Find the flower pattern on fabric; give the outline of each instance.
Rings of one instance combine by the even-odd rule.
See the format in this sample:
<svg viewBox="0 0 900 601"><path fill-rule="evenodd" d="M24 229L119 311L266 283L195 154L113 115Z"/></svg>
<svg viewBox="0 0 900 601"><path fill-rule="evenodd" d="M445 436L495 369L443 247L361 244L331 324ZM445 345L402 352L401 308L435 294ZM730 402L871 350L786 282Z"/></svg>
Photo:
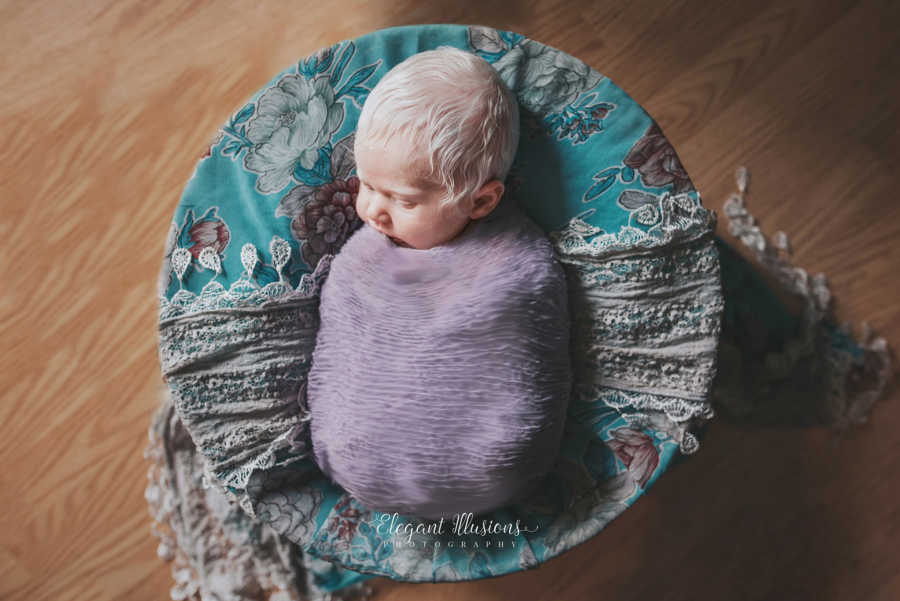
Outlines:
<svg viewBox="0 0 900 601"><path fill-rule="evenodd" d="M161 297L165 294L172 282L172 254L176 247L188 250L193 261L202 269L199 258L204 249L210 248L217 254L223 254L231 239L231 232L225 221L218 216L218 207L213 206L206 210L200 217L196 218L192 209L188 209L180 226L172 221L167 237L164 250L163 263L158 280L158 292Z"/></svg>
<svg viewBox="0 0 900 601"><path fill-rule="evenodd" d="M222 155L236 158L244 152L243 167L258 175L256 190L264 195L279 192L293 181L313 186L328 183L335 172L330 165L333 150L332 138L343 125L348 106L360 108L370 90L365 84L380 64L381 60L358 68L344 80L344 71L356 52L356 44L350 40L318 51L297 65L296 71L283 74L275 84L262 92L257 99L239 111L222 130L228 138L222 145Z"/></svg>
<svg viewBox="0 0 900 601"><path fill-rule="evenodd" d="M607 442L624 464L633 478L641 488L644 488L655 470L659 462L659 456L651 437L644 432L628 428L620 428L610 432L612 439Z"/></svg>
<svg viewBox="0 0 900 601"><path fill-rule="evenodd" d="M343 244L362 223L355 209L355 203L359 188L359 179L351 173L356 166L352 156L353 134L336 143L332 157L331 166L333 180L321 186L298 185L282 198L275 212L275 217L286 216L291 218L291 233L301 244L301 257L310 268L314 268L324 254L337 254Z"/></svg>
<svg viewBox="0 0 900 601"><path fill-rule="evenodd" d="M485 27L471 26L468 32L469 45L493 65L510 88L516 93L524 113L543 118L550 132L556 133L559 140L571 138L577 143L585 142L593 133L603 130L602 120L616 106L608 102L594 103L595 95L580 96L597 86L604 77L581 61L563 52L530 39Z"/></svg>
<svg viewBox="0 0 900 601"><path fill-rule="evenodd" d="M306 242L301 249L304 261L312 268L324 254L336 254L343 243L362 223L355 210L355 201L359 188L359 179L354 176L347 180L337 180L316 189L312 199L303 206L302 212L292 221L291 228L296 238ZM291 202L286 197L285 202Z"/></svg>
<svg viewBox="0 0 900 601"><path fill-rule="evenodd" d="M553 555L586 541L620 514L627 507L624 501L633 495L636 486L628 474L620 474L604 482L603 488L575 498L565 511L558 515L547 528L544 540L549 555Z"/></svg>
<svg viewBox="0 0 900 601"><path fill-rule="evenodd" d="M670 142L664 137L657 123L652 122L644 134L631 148L620 164L608 167L595 174L592 178L595 182L584 193L581 201L586 203L596 200L618 182L625 184L636 184L636 174L644 186L652 188L670 187L668 192L674 197L681 197L685 194L699 195L690 180ZM621 207L634 212L632 216L636 223L651 226L659 219L660 213L653 204L658 196L641 189L636 188L621 191L617 203Z"/></svg>
<svg viewBox="0 0 900 601"><path fill-rule="evenodd" d="M266 91L260 99L254 116L250 118L247 129L247 137L253 145L244 159L244 167L261 175L257 182L258 189L264 193L277 192L290 182L291 177L297 165L311 171L319 160L320 149L330 140L332 134L339 128L344 117L344 105L335 102L334 91L327 76L317 76L311 82L299 75L285 75L276 86Z"/></svg>
<svg viewBox="0 0 900 601"><path fill-rule="evenodd" d="M630 150L622 162L627 166L637 170L640 174L644 185L651 187L663 187L671 184L673 194L693 190L693 186L673 147L663 134L658 124L654 122Z"/></svg>
<svg viewBox="0 0 900 601"><path fill-rule="evenodd" d="M349 496L342 499L336 504L335 509L337 513L337 517L329 527L335 531L336 538L347 541L351 540L356 532L359 523L358 521L363 512L359 508L353 507L350 502L352 497Z"/></svg>
<svg viewBox="0 0 900 601"><path fill-rule="evenodd" d="M192 224L187 232L190 242L188 248L195 259L199 259L201 252L208 247L212 249L218 254L222 254L230 239L230 232L227 226L223 220L213 217L208 217L205 215Z"/></svg>

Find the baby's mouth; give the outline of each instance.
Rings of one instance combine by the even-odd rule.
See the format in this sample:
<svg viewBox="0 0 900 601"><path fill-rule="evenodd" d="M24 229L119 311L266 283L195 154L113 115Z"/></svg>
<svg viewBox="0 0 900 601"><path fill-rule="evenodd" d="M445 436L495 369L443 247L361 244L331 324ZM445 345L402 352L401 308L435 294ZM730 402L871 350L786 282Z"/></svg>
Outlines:
<svg viewBox="0 0 900 601"><path fill-rule="evenodd" d="M389 235L384 232L377 226L371 222L368 222L370 226L380 233L381 233L387 237L398 246L408 247L410 246L400 239Z"/></svg>

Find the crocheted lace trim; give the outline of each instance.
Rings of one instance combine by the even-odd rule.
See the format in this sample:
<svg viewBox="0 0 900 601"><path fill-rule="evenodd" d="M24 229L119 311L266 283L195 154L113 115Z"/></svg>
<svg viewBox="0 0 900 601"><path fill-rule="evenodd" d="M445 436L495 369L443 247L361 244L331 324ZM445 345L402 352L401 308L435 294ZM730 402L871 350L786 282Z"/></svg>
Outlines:
<svg viewBox="0 0 900 601"><path fill-rule="evenodd" d="M325 255L320 259L312 273L303 274L297 287L293 288L284 275L283 270L291 259L291 245L279 236L273 236L270 245L270 252L279 280L262 286L253 277L259 260L258 249L251 243L244 244L241 249L241 259L244 270L240 278L227 288L216 279L222 272L221 259L212 247L206 247L199 254L198 261L203 267L212 271L213 275L209 282L203 286L199 295L183 287L192 258L191 252L184 248L174 248L171 257L172 269L179 282L179 289L169 300L164 295L159 297L159 319L161 324L176 317L210 310L255 307L263 307L272 302L293 299L308 299L317 298L317 292L327 274L333 255Z"/></svg>
<svg viewBox="0 0 900 601"><path fill-rule="evenodd" d="M252 519L213 487L207 488L201 478L204 463L178 418L169 392L167 388L161 392L162 403L153 416L144 453L150 464L145 495L153 522L150 529L159 541L157 555L170 563L174 583L169 595L173 601L246 601L250 599L267 599L271 601L294 601L369 600L375 592L366 582L357 582L334 592L328 592L317 586L317 579L334 569L328 562L303 554L299 548L268 525Z"/></svg>
<svg viewBox="0 0 900 601"><path fill-rule="evenodd" d="M206 460L204 467L206 485L218 487L222 493L238 502L252 518L255 514L247 492L252 473L311 460L306 453L294 453L295 434L304 428L309 417L297 395L303 387L311 359L318 322L318 285L298 295L287 293L276 303L268 302L263 308L246 307L240 311L204 311L169 320L160 325L160 360L162 371L182 420ZM315 274L324 274L321 262ZM207 364L215 360L214 369Z"/></svg>
<svg viewBox="0 0 900 601"><path fill-rule="evenodd" d="M549 237L561 255L572 257L581 255L599 259L607 259L618 254L636 255L645 250L657 250L663 247L676 246L706 235L715 228L716 214L700 205L699 194L696 200L688 193L671 194L668 190L654 202L649 202L632 213L632 220L642 225L654 224L646 230L629 224L620 228L618 232L610 233L588 223L582 219L593 215L596 209L591 208L572 218L564 229L549 233Z"/></svg>
<svg viewBox="0 0 900 601"><path fill-rule="evenodd" d="M672 423L668 430L680 444L681 453L692 454L700 447L691 430L714 416L709 393L716 369L716 352L723 306L717 253L711 233L717 218L687 193L672 195L667 192L634 213L628 225L611 234L582 220L592 209L571 219L565 228L548 234L566 271L570 294L576 398L587 401L600 401L618 410L633 424L648 423L653 414L663 415ZM631 221L651 226L645 229L630 225Z"/></svg>

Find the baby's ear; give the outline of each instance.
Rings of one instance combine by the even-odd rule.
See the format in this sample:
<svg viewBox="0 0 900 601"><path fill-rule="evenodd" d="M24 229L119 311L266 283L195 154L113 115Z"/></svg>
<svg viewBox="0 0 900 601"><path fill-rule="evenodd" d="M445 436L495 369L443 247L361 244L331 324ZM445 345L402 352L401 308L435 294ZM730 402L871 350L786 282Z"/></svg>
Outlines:
<svg viewBox="0 0 900 601"><path fill-rule="evenodd" d="M476 219L486 216L492 212L499 202L504 192L505 188L504 184L499 180L495 179L490 181L480 188L474 197L472 211L470 217Z"/></svg>

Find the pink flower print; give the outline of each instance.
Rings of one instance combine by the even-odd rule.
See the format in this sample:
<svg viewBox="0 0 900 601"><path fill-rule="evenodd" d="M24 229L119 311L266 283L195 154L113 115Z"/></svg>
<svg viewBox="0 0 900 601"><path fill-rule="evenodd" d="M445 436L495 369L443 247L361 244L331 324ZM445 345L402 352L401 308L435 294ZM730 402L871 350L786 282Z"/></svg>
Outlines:
<svg viewBox="0 0 900 601"><path fill-rule="evenodd" d="M354 537L359 524L361 512L351 505L351 497L345 494L342 499L336 504L335 509L337 515L328 529L336 532L336 537L350 543Z"/></svg>
<svg viewBox="0 0 900 601"><path fill-rule="evenodd" d="M609 432L613 438L605 442L625 465L631 476L640 487L644 488L658 465L659 461L658 453L650 436L643 432L629 428L621 428Z"/></svg>
<svg viewBox="0 0 900 601"><path fill-rule="evenodd" d="M661 187L672 183L674 187L672 194L694 189L691 182L674 149L669 142L663 135L658 125L654 122L641 139L636 142L623 160L624 164L639 171L644 184L649 187Z"/></svg>
<svg viewBox="0 0 900 601"><path fill-rule="evenodd" d="M189 249L194 259L198 259L200 254L205 247L212 247L218 255L223 252L230 240L230 232L224 221L217 219L206 219L198 221L192 225L189 231L189 236L193 244Z"/></svg>

